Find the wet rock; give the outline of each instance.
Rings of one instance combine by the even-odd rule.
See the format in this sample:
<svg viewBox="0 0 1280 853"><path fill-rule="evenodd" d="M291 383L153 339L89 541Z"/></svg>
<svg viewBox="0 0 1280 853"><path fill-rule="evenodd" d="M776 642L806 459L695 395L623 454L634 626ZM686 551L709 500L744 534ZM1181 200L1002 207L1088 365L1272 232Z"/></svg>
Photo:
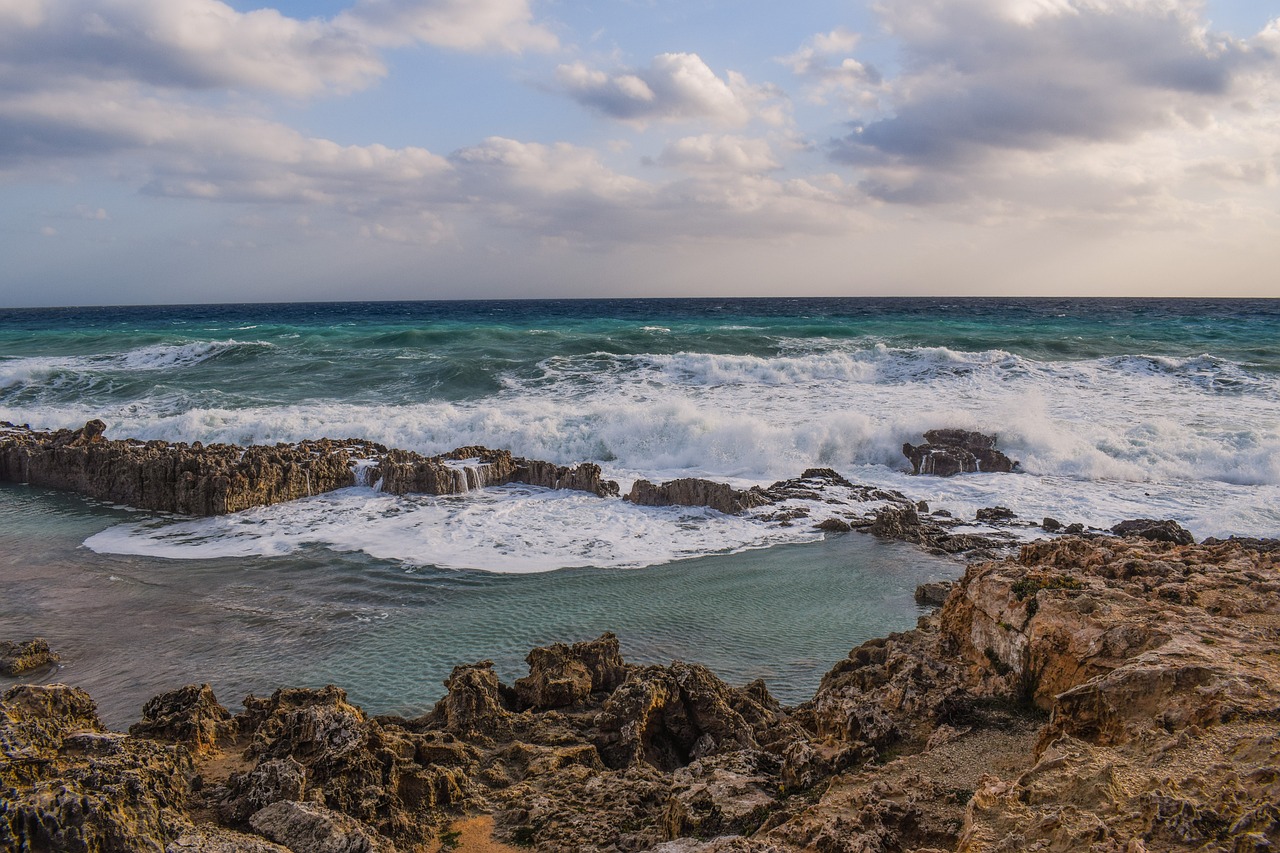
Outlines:
<svg viewBox="0 0 1280 853"><path fill-rule="evenodd" d="M1121 537L1138 537L1153 541L1185 545L1194 544L1194 536L1174 520L1134 519L1121 522L1111 528L1111 532Z"/></svg>
<svg viewBox="0 0 1280 853"><path fill-rule="evenodd" d="M683 478L656 485L644 479L636 481L624 499L641 506L670 506L674 505L710 508L726 514L734 514L756 507L765 505L771 502L761 489L754 488L743 490L734 488L726 484L695 478Z"/></svg>
<svg viewBox="0 0 1280 853"><path fill-rule="evenodd" d="M298 853L394 853L395 848L392 843L371 833L359 822L347 816L313 803L283 801L269 805L252 816L250 823L256 831Z"/></svg>
<svg viewBox="0 0 1280 853"><path fill-rule="evenodd" d="M557 465L553 463L534 460L519 459L514 477L515 481L551 489L567 489L591 493L601 497L618 497L619 487L617 482L603 479L601 467L593 463L582 463L569 467Z"/></svg>
<svg viewBox="0 0 1280 853"><path fill-rule="evenodd" d="M1007 507L999 506L981 508L977 510L976 519L981 522L986 522L990 523L995 522L1009 521L1017 517L1015 513Z"/></svg>
<svg viewBox="0 0 1280 853"><path fill-rule="evenodd" d="M1044 531L1052 533L1061 531L1064 525L1056 519L1051 517L1045 517L1042 521L1041 526Z"/></svg>
<svg viewBox="0 0 1280 853"><path fill-rule="evenodd" d="M15 677L37 670L54 666L60 661L60 656L51 650L47 642L40 637L23 643L0 641L0 676Z"/></svg>
<svg viewBox="0 0 1280 853"><path fill-rule="evenodd" d="M916 446L906 442L903 446L903 453L912 464L915 475L953 476L960 473L993 472L1012 472L1019 464L995 448L998 437L961 429L938 429L924 433L925 444Z"/></svg>
<svg viewBox="0 0 1280 853"><path fill-rule="evenodd" d="M131 735L182 744L195 753L205 753L215 748L219 740L233 736L237 728L230 712L218 702L210 686L204 684L187 686L155 697L147 702L143 709L143 719L129 728Z"/></svg>
<svg viewBox="0 0 1280 853"><path fill-rule="evenodd" d="M817 524L814 528L828 532L838 533L845 532L849 532L853 529L851 524L847 521L837 518L828 518Z"/></svg>

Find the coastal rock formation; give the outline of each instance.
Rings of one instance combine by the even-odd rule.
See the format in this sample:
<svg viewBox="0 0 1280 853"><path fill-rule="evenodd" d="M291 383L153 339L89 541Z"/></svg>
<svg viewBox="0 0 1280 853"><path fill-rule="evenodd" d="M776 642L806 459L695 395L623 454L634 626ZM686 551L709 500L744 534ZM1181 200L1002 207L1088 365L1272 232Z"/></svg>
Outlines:
<svg viewBox="0 0 1280 853"><path fill-rule="evenodd" d="M18 643L7 641L0 641L0 676L15 677L37 670L54 666L60 661L60 656L51 650L47 642L39 637L23 643Z"/></svg>
<svg viewBox="0 0 1280 853"><path fill-rule="evenodd" d="M1135 519L1120 522L1111 528L1111 532L1121 537L1137 537L1154 541L1185 545L1194 544L1194 539L1192 534L1176 522L1171 520Z"/></svg>
<svg viewBox="0 0 1280 853"><path fill-rule="evenodd" d="M903 444L903 453L912 464L914 475L924 474L947 477L962 473L989 472L1012 472L1019 464L995 448L997 437L963 429L939 429L924 432L925 444L916 446L909 443Z"/></svg>
<svg viewBox="0 0 1280 853"><path fill-rule="evenodd" d="M674 506L707 507L729 515L771 503L770 499L760 488L737 489L725 484L697 478L681 478L658 485L642 479L636 481L624 499L641 506Z"/></svg>
<svg viewBox="0 0 1280 853"><path fill-rule="evenodd" d="M271 446L251 446L106 439L104 422L94 419L78 430L41 431L0 421L0 480L72 491L93 498L143 509L199 516L220 515L293 500L356 485L375 485L387 493L461 494L487 486L523 482L548 488L579 490L603 496L617 496L617 483L603 480L598 466L588 463L567 467L513 456L509 451L469 446L431 457L358 439L331 440L326 438Z"/></svg>
<svg viewBox="0 0 1280 853"><path fill-rule="evenodd" d="M0 703L0 848L20 850L411 850L436 843L455 819L491 814L497 840L536 850L661 850L669 853L847 851L862 853L1054 850L1269 850L1280 843L1280 542L1245 540L1182 545L1142 538L1067 536L1024 546L1015 557L970 566L936 610L910 631L863 643L826 675L812 699L792 709L779 706L761 682L733 688L696 663L636 667L623 661L616 636L535 649L528 655L529 675L508 688L487 661L455 669L435 710L419 718L369 717L337 688L280 690L266 698L249 697L231 727L206 687L188 687L153 700L130 736L102 732L88 695L64 686L12 688Z"/></svg>

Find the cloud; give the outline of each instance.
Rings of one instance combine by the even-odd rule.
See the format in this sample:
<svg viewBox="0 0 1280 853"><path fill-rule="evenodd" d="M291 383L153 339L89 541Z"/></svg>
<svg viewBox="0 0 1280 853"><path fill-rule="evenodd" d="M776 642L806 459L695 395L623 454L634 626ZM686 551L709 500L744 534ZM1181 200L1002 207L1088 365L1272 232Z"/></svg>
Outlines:
<svg viewBox="0 0 1280 853"><path fill-rule="evenodd" d="M291 18L270 7L242 13L216 0L6 0L0 4L0 76L7 88L48 86L52 78L76 76L100 80L130 80L165 89L244 89L302 97L327 92L346 93L366 87L387 72L378 50L419 43L463 51L549 49L556 47L555 36L533 22L526 0L364 0L332 20Z"/></svg>
<svg viewBox="0 0 1280 853"><path fill-rule="evenodd" d="M593 69L580 62L560 66L555 74L558 85L579 103L612 118L637 124L659 121L703 120L723 126L743 126L755 118L776 124L783 120L777 104L782 92L770 87L750 85L742 75L731 71L721 80L696 53L664 53L654 57L647 68L624 69L611 73Z"/></svg>
<svg viewBox="0 0 1280 853"><path fill-rule="evenodd" d="M416 41L436 46L466 51L498 50L518 53L525 50L546 51L558 47L557 37L548 29L535 23L527 0L360 0L352 10L339 16L335 23L358 33L374 44L398 46Z"/></svg>
<svg viewBox="0 0 1280 853"><path fill-rule="evenodd" d="M824 105L833 94L858 102L865 106L874 103L874 96L869 91L879 86L882 80L880 72L872 65L863 63L850 55L861 41L858 34L844 28L838 28L827 33L816 35L796 52L777 59L796 75L810 80L809 100Z"/></svg>
<svg viewBox="0 0 1280 853"><path fill-rule="evenodd" d="M753 139L727 135L718 136L705 134L698 136L681 138L668 144L656 161L660 165L694 172L709 171L723 171L747 174L761 174L780 169L781 165L768 142L762 139Z"/></svg>
<svg viewBox="0 0 1280 853"><path fill-rule="evenodd" d="M1076 168L1083 185L1073 191L1068 180L1060 205L1068 208L1086 186L1101 187L1108 172L1119 187L1141 188L1185 174L1190 159L1203 157L1232 131L1234 147L1246 146L1249 159L1265 158L1269 143L1245 105L1264 97L1280 82L1280 65L1264 34L1249 42L1207 32L1194 4L1155 0L887 0L876 7L886 29L901 45L904 72L882 83L879 101L865 109L849 134L830 143L829 156L862 172L866 192L888 201L918 204L955 202L974 198L1034 195L1035 184ZM803 50L792 67L809 67ZM1125 203L1144 203L1131 193Z"/></svg>

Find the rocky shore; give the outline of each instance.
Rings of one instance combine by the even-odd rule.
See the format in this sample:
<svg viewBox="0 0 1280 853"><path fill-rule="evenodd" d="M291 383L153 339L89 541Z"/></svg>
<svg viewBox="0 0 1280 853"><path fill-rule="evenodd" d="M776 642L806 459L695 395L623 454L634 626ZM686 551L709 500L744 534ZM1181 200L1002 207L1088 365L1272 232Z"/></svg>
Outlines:
<svg viewBox="0 0 1280 853"><path fill-rule="evenodd" d="M527 677L502 685L488 661L455 668L446 695L431 712L414 719L367 715L336 688L283 690L246 700L234 716L204 686L190 685L151 700L128 734L104 731L87 693L61 685L12 687L0 702L0 849L20 851L407 851L453 849L691 853L872 853L876 851L1265 851L1280 846L1280 549L1272 539L1180 544L1141 524L1122 536L1066 536L1025 545L1014 557L971 564L950 590L928 590L942 605L911 631L864 643L833 667L809 702L781 707L761 681L734 688L694 662L642 667L623 661L616 636L532 650Z"/></svg>

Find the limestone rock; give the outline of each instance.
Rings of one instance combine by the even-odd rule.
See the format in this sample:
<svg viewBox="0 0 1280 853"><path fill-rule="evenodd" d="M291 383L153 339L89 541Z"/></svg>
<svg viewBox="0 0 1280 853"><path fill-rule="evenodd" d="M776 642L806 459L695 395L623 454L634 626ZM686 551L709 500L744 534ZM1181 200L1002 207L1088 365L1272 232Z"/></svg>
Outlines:
<svg viewBox="0 0 1280 853"><path fill-rule="evenodd" d="M673 506L707 507L726 514L733 514L770 503L770 499L758 488L740 490L726 484L695 478L682 478L657 485L642 479L636 481L625 499L640 506Z"/></svg>
<svg viewBox="0 0 1280 853"><path fill-rule="evenodd" d="M945 477L962 473L991 472L1011 472L1017 467L1017 463L995 448L998 437L961 429L941 429L924 432L925 444L916 446L906 442L903 446L903 453L912 464L914 475L926 474Z"/></svg>
<svg viewBox="0 0 1280 853"><path fill-rule="evenodd" d="M218 702L210 686L205 684L187 686L155 697L147 702L143 709L143 720L130 727L130 735L183 744L196 754L213 750L219 740L234 735L236 725L229 711Z"/></svg>
<svg viewBox="0 0 1280 853"><path fill-rule="evenodd" d="M558 643L548 647L533 649L525 659L530 668L530 675L515 682L515 689L521 707L540 711L583 704L593 693L611 692L624 680L631 668L622 659L616 634L606 633L596 640L568 645Z"/></svg>
<svg viewBox="0 0 1280 853"><path fill-rule="evenodd" d="M24 643L0 641L0 675L14 677L57 664L60 660L60 656L51 650L47 642L41 638L35 638Z"/></svg>
<svg viewBox="0 0 1280 853"><path fill-rule="evenodd" d="M371 834L359 821L316 804L282 801L267 806L252 816L250 823L256 831L285 846L295 853L394 853L395 847L391 842Z"/></svg>
<svg viewBox="0 0 1280 853"><path fill-rule="evenodd" d="M917 605L939 607L943 604L955 583L948 581L937 581L920 584L916 589L914 597Z"/></svg>
<svg viewBox="0 0 1280 853"><path fill-rule="evenodd" d="M583 463L568 467L538 460L518 459L515 475L516 481L551 489L567 489L591 493L601 497L616 497L620 494L617 482L603 479L601 467L593 463Z"/></svg>
<svg viewBox="0 0 1280 853"><path fill-rule="evenodd" d="M509 731L511 724L510 700L493 669L493 661L487 660L474 664L455 667L444 684L449 693L436 705L433 714L445 729L456 734L488 736Z"/></svg>

